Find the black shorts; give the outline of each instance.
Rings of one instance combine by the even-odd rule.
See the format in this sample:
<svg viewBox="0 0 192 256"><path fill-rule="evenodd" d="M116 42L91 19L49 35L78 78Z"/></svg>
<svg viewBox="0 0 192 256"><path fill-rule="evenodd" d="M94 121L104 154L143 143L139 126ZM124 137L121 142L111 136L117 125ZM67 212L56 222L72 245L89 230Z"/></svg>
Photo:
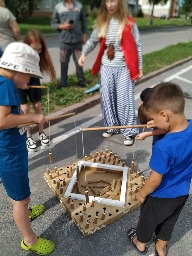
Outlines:
<svg viewBox="0 0 192 256"><path fill-rule="evenodd" d="M19 89L18 92L19 90L20 100L21 104L27 104L28 102L28 98L30 102L34 103L39 102L41 101L42 93L41 89L37 88L29 88L31 89L23 90Z"/></svg>
<svg viewBox="0 0 192 256"><path fill-rule="evenodd" d="M160 239L165 241L169 241L171 237L173 229L186 202L188 198L188 195L182 196L175 198L159 198L148 196L145 202L141 205L140 212L140 216L136 232L137 234L138 241L143 242L141 243L146 243L150 241L154 233L155 233L157 239Z"/></svg>

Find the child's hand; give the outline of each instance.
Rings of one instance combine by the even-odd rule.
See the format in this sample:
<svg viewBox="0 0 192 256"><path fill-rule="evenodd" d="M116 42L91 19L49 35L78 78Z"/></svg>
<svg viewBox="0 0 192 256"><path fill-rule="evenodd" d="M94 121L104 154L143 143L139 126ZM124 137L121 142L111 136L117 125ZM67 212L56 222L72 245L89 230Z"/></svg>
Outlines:
<svg viewBox="0 0 192 256"><path fill-rule="evenodd" d="M146 198L141 195L139 191L138 191L136 195L136 199L141 203L143 204L145 202Z"/></svg>
<svg viewBox="0 0 192 256"><path fill-rule="evenodd" d="M147 128L151 128L156 127L154 120L151 120L147 122Z"/></svg>
<svg viewBox="0 0 192 256"><path fill-rule="evenodd" d="M85 56L86 55L82 54L79 59L78 62L79 65L83 67L84 65L85 60Z"/></svg>
<svg viewBox="0 0 192 256"><path fill-rule="evenodd" d="M47 122L47 120L43 114L34 114L34 123L39 124L45 124L43 123Z"/></svg>
<svg viewBox="0 0 192 256"><path fill-rule="evenodd" d="M144 140L147 136L148 135L144 132L139 134L134 138L137 140Z"/></svg>

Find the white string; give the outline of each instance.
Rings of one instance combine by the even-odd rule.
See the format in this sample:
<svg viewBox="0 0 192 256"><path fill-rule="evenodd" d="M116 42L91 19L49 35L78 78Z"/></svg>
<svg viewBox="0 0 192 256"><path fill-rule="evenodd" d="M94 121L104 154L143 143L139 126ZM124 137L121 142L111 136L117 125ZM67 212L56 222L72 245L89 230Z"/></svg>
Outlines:
<svg viewBox="0 0 192 256"><path fill-rule="evenodd" d="M76 158L78 158L77 155L77 134L76 136L77 132L77 128L76 123L75 114L73 117L73 120L75 128L75 140L76 154Z"/></svg>
<svg viewBox="0 0 192 256"><path fill-rule="evenodd" d="M84 145L83 131L81 131L82 135L82 145L83 157L85 156Z"/></svg>
<svg viewBox="0 0 192 256"><path fill-rule="evenodd" d="M49 89L50 89L48 86L47 91L47 101L48 99L47 107L48 109L47 112L49 116L50 108L50 98ZM50 122L49 120L49 131L48 129L49 137L49 144L50 142L50 138L51 129L50 125L51 127Z"/></svg>

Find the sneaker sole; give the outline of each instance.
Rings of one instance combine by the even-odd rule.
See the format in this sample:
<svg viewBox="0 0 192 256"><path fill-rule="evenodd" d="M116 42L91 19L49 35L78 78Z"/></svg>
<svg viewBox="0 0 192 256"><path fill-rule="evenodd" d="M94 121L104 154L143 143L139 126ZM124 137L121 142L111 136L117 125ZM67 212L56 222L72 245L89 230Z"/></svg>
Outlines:
<svg viewBox="0 0 192 256"><path fill-rule="evenodd" d="M27 148L28 152L37 152L38 151L37 147L36 149L33 149Z"/></svg>

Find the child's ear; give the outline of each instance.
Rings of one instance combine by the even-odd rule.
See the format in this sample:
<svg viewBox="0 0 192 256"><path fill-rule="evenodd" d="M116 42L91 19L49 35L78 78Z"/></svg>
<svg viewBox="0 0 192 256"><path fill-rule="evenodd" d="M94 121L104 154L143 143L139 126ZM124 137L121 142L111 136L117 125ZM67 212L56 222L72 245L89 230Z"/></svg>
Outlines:
<svg viewBox="0 0 192 256"><path fill-rule="evenodd" d="M160 114L164 121L167 122L169 121L169 114L165 111L161 111Z"/></svg>

